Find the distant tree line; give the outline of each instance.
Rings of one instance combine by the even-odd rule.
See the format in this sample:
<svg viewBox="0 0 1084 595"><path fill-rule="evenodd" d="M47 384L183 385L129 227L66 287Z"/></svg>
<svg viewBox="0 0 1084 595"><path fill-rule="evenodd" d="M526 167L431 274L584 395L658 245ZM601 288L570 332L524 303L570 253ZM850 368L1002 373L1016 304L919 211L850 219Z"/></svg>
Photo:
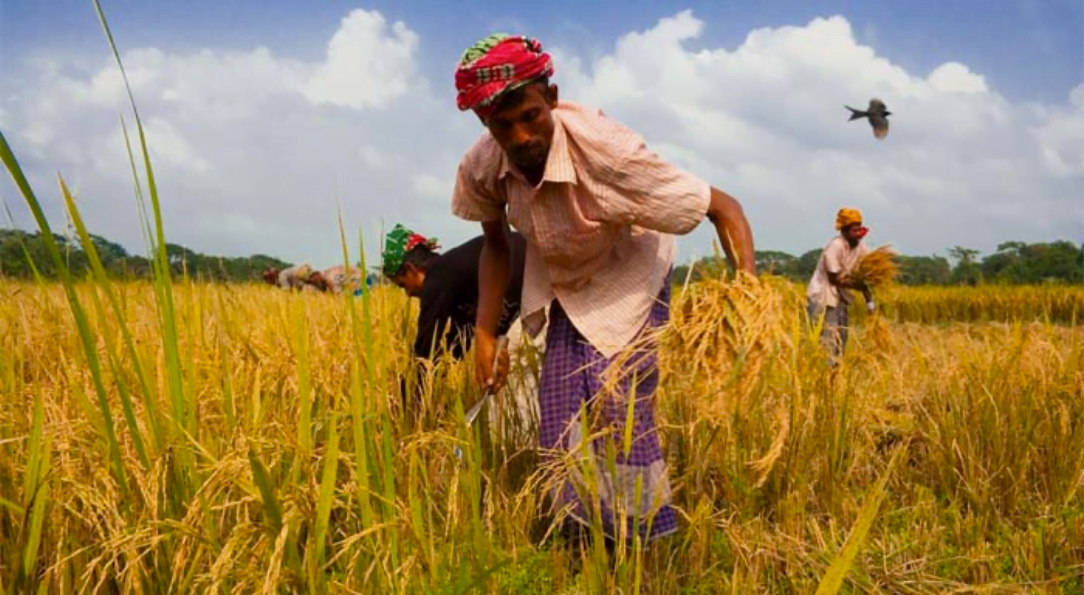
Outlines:
<svg viewBox="0 0 1084 595"><path fill-rule="evenodd" d="M1000 244L994 253L979 258L979 251L957 246L947 251L947 255L914 256L900 255L898 261L900 268L899 283L907 285L951 285L1059 283L1078 284L1084 283L1084 247L1065 241L1031 244L1013 241ZM807 282L816 268L822 249L818 248L797 256L778 251L759 251L755 252L758 272L782 276L797 282ZM692 280L718 275L720 263L715 257L707 257L694 264ZM689 273L689 265L680 265L674 269L674 280L683 282Z"/></svg>
<svg viewBox="0 0 1084 595"><path fill-rule="evenodd" d="M947 251L947 256L899 256L900 282L907 285L975 285L983 283L1009 284L1084 283L1084 248L1067 241L1029 244L1015 241L1000 244L995 252L980 259L978 250L956 247ZM226 257L202 254L180 245L166 243L166 249L171 271L177 276L184 274L197 279L231 282L255 281L266 268L285 268L291 264L270 256ZM40 233L0 228L0 276L23 279L33 279L33 267L43 278L54 279L57 275ZM91 235L91 240L107 272L117 279L143 279L151 276L151 264L145 256L129 254L122 246L99 236ZM786 277L797 282L807 282L814 271L822 251L818 248L797 256L779 251L756 251L757 271ZM77 278L90 271L86 254L78 240L54 233L68 267ZM717 276L720 263L712 256L695 263L692 276L694 281L707 276ZM689 265L679 265L674 270L674 281L684 281L689 271Z"/></svg>
<svg viewBox="0 0 1084 595"><path fill-rule="evenodd" d="M268 268L284 268L290 265L279 259L264 255L256 255L245 257L225 257L202 254L179 245L166 243L166 250L171 271L176 277L185 274L194 279L228 282L258 281L262 272ZM20 230L0 229L0 277L33 279L35 269L45 279L57 279L57 271L47 251L44 237L38 232L31 233ZM145 279L151 276L151 262L144 256L129 254L122 246L96 235L89 235L104 268L115 279ZM87 255L78 239L53 234L68 267L76 278L84 277L90 270Z"/></svg>

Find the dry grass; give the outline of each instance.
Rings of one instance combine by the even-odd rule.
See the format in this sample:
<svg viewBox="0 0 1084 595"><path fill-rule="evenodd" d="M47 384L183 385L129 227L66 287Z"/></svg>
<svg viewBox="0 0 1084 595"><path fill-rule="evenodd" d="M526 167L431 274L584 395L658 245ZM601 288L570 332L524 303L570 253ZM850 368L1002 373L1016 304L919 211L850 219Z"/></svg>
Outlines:
<svg viewBox="0 0 1084 595"><path fill-rule="evenodd" d="M588 552L573 575L572 553L543 538L547 525L533 455L534 421L509 408L480 442L453 421L478 395L463 364L437 365L419 418L401 415L396 378L406 368L412 317L400 294L381 290L370 299L371 336L358 342L364 312L360 300L286 294L269 288L182 284L175 287L182 408L174 410L156 297L148 284L114 286L123 319L107 309L89 320L108 406L102 409L64 293L59 286L0 283L0 567L0 592L42 589L50 593L309 592L402 593L632 591L655 593L813 593L883 475L886 488L879 514L861 516L869 531L846 574L845 591L865 593L1066 593L1081 589L1084 518L1081 485L1084 469L1084 332L1079 328L1036 323L931 326L883 321L886 343L857 329L844 368L833 375L803 318L800 289L785 283L746 281L738 283L700 282L674 298L673 323L662 332L664 385L657 399L677 502L685 516L680 533L641 552L623 552L613 573ZM124 482L114 468L103 411L114 425ZM101 288L82 284L76 293L86 305L105 297ZM889 460L898 447L907 448L899 466L887 474ZM450 454L454 444L471 445L462 464ZM123 349L123 327L131 330L134 351Z"/></svg>

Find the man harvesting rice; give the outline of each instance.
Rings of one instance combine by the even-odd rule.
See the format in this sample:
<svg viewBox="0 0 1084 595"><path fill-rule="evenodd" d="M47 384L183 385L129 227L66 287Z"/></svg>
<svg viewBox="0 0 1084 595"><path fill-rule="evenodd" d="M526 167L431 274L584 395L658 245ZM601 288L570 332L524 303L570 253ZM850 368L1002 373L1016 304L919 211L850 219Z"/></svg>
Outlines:
<svg viewBox="0 0 1084 595"><path fill-rule="evenodd" d="M420 310L413 350L416 358L435 359L446 350L458 360L471 345L478 301L479 260L483 245L483 238L479 236L442 254L438 253L439 246L435 238L427 238L397 224L385 239L382 268L384 275L411 297L420 299ZM522 236L511 237L512 249L511 279L503 294L497 326L497 333L505 334L519 315L525 247Z"/></svg>
<svg viewBox="0 0 1084 595"><path fill-rule="evenodd" d="M829 241L823 250L807 289L807 309L812 322L823 318L821 341L831 354L833 365L837 363L842 354L848 339L848 308L853 299L848 290L853 289L862 292L866 302L868 312L872 314L875 308L871 292L866 283L849 278L863 257L869 252L862 240L869 231L863 224L861 211L843 207L837 214L835 227L840 233Z"/></svg>
<svg viewBox="0 0 1084 595"><path fill-rule="evenodd" d="M542 328L549 305L549 323L540 389L540 443L555 458L577 450L582 437L602 428L580 418L581 407L614 433L590 444L597 460L625 434L626 419L631 420L631 448L618 448L615 474L604 461L599 468L600 518L582 480L559 480L552 491L555 506L571 511L570 533L595 519L601 522L609 541L622 537L649 540L672 533L677 528L665 463L656 432L652 399L658 382L654 346L631 366L616 387L608 386L606 369L635 338L667 321L675 234L688 234L707 216L713 222L729 261L738 269L755 275L752 235L739 202L704 181L671 165L646 147L641 136L598 111L558 99L558 87L549 83L554 64L536 39L495 34L476 43L463 54L455 75L458 108L474 111L488 131L469 149L459 165L452 210L458 217L482 223L484 240L480 260L475 369L479 383L499 388L504 370L492 373L501 297L512 274L509 222L525 236L527 246L521 314L526 331L535 336ZM635 413L629 418L630 399Z"/></svg>

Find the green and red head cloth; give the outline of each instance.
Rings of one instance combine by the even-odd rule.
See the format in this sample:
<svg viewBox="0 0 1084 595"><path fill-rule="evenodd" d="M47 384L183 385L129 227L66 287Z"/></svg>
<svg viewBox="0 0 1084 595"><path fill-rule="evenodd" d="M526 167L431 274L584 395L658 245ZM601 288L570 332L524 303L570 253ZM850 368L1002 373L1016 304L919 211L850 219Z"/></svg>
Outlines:
<svg viewBox="0 0 1084 595"><path fill-rule="evenodd" d="M438 249L439 245L436 238L427 238L406 228L400 224L396 224L392 231L385 237L385 245L382 256L382 271L387 276L394 276L402 266L405 260L406 254L419 245L423 245L431 251Z"/></svg>
<svg viewBox="0 0 1084 595"><path fill-rule="evenodd" d="M543 51L540 42L534 38L504 34L493 34L478 41L465 51L458 64L455 75L458 108L462 111L473 110L482 117L490 115L499 97L508 92L523 86L539 78L552 76L554 69L550 54Z"/></svg>

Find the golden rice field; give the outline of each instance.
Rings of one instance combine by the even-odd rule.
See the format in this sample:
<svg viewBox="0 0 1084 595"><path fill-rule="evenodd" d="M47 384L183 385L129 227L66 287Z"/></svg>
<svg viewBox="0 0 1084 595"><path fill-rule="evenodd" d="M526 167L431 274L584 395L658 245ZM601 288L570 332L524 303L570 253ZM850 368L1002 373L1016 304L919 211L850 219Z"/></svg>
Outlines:
<svg viewBox="0 0 1084 595"><path fill-rule="evenodd" d="M832 372L804 320L800 288L773 279L764 283L706 281L675 292L672 324L662 332L664 379L658 402L681 530L649 547L620 550L611 568L600 551L573 551L549 534L534 446L536 420L502 393L492 424L471 435L458 420L478 396L464 365L444 362L431 371L422 410L403 414L397 380L408 365L413 306L397 291L381 288L363 298L292 294L268 287L195 284L77 284L69 297L62 285L0 282L0 593L859 593L1084 593L1084 333L1079 324L1081 289L899 289L879 297L886 316L858 322L842 369ZM537 373L537 352L522 344L514 384ZM462 462L451 454L457 444L467 452Z"/></svg>
<svg viewBox="0 0 1084 595"><path fill-rule="evenodd" d="M898 322L936 323L943 322L1012 322L1022 320L1046 321L1074 325L1084 324L1084 288L1061 285L1035 286L1007 286L888 288L877 301L884 301L884 316Z"/></svg>

